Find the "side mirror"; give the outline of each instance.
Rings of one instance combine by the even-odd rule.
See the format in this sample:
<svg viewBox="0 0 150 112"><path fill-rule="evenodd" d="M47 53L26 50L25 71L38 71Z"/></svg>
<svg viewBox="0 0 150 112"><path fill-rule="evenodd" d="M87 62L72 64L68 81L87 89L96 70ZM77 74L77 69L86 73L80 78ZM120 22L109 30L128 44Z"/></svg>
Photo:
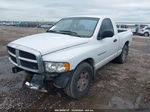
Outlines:
<svg viewBox="0 0 150 112"><path fill-rule="evenodd" d="M102 35L99 35L97 39L99 40L105 38L112 37L114 34L114 32L110 30L105 30L107 31L104 31L100 34Z"/></svg>

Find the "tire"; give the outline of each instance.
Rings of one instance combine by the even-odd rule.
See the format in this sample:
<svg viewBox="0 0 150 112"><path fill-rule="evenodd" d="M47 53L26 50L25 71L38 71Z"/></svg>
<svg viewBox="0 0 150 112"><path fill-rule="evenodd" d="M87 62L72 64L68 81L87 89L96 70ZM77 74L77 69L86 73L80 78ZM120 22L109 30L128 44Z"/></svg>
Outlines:
<svg viewBox="0 0 150 112"><path fill-rule="evenodd" d="M120 64L122 64L126 62L126 59L128 55L129 48L128 44L125 44L120 55L115 59L115 63L116 62Z"/></svg>
<svg viewBox="0 0 150 112"><path fill-rule="evenodd" d="M146 31L144 34L145 37L148 37L149 35L148 31L147 33Z"/></svg>
<svg viewBox="0 0 150 112"><path fill-rule="evenodd" d="M72 77L64 90L66 94L70 97L75 99L79 99L85 95L89 90L92 79L93 73L93 69L91 65L85 62L84 62L80 64L75 70Z"/></svg>

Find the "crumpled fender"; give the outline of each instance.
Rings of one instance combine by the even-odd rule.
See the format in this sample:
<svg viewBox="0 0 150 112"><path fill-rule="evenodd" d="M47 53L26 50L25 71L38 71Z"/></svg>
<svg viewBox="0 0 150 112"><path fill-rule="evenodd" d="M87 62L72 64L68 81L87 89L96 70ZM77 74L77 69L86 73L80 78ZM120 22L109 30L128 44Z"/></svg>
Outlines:
<svg viewBox="0 0 150 112"><path fill-rule="evenodd" d="M70 72L66 72L61 74L53 80L53 85L58 88L65 88L67 85L73 74L73 71L68 71Z"/></svg>

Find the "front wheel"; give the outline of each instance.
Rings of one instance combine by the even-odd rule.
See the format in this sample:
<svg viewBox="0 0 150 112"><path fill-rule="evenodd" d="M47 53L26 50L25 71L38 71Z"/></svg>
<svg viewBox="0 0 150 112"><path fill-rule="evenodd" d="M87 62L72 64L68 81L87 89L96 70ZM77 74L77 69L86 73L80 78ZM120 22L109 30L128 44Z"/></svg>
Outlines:
<svg viewBox="0 0 150 112"><path fill-rule="evenodd" d="M115 59L115 62L122 64L125 63L126 60L128 55L129 48L128 44L125 44L120 55Z"/></svg>
<svg viewBox="0 0 150 112"><path fill-rule="evenodd" d="M66 94L71 97L75 99L78 99L84 96L89 90L90 84L92 79L93 73L93 69L91 65L85 62L82 63L78 66L74 72L72 77L70 81L64 91L65 91Z"/></svg>

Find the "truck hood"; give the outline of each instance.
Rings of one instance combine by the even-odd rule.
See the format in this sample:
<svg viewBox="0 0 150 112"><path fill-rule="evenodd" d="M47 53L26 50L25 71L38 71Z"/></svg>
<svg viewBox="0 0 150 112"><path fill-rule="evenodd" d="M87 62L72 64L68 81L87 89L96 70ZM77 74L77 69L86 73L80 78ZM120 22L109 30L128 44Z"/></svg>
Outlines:
<svg viewBox="0 0 150 112"><path fill-rule="evenodd" d="M14 41L11 43L27 47L38 51L43 55L44 55L48 53L57 52L55 51L61 50L72 47L83 44L87 43L89 39L87 38L83 38L72 36L62 34L48 33L41 33L43 34L39 34L28 36Z"/></svg>

